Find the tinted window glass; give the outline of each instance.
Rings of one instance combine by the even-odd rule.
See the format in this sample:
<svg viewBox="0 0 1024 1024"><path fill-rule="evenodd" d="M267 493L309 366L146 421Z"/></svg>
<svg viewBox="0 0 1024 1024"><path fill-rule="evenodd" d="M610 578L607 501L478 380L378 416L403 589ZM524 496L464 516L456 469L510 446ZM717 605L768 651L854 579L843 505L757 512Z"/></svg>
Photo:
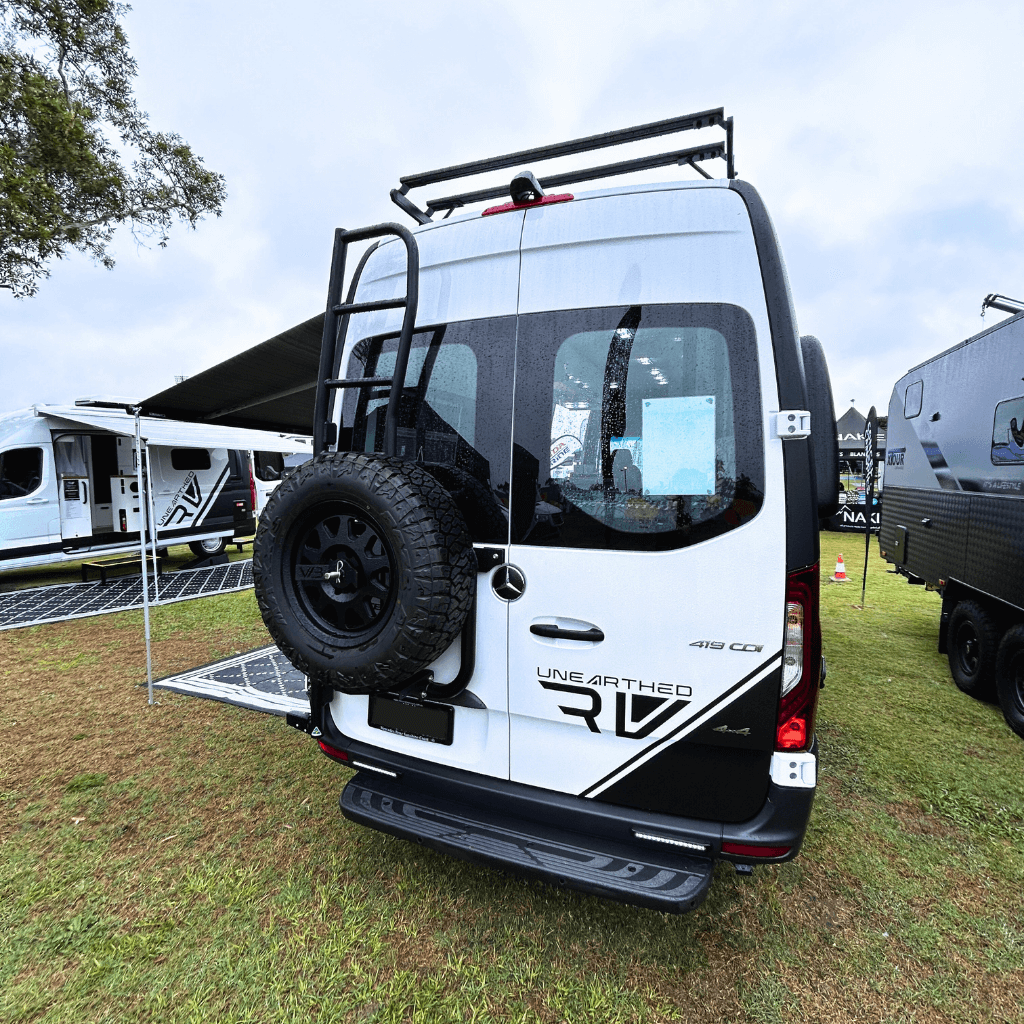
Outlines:
<svg viewBox="0 0 1024 1024"><path fill-rule="evenodd" d="M761 405L755 331L747 312L724 303L592 309L535 314L519 318L512 510L513 540L542 545L657 551L679 547L717 535L750 520L762 506L764 466Z"/></svg>
<svg viewBox="0 0 1024 1024"><path fill-rule="evenodd" d="M171 450L171 460L172 468L177 471L196 471L207 470L211 469L211 463L209 451L205 449L177 448Z"/></svg>
<svg viewBox="0 0 1024 1024"><path fill-rule="evenodd" d="M452 495L462 512L475 542L507 542L512 389L516 322L514 316L446 325L419 331L414 335L398 415L398 457L423 464ZM382 453L389 388L348 389L343 397L343 437L351 429L351 450ZM352 350L345 377L391 377L396 362L397 335L364 338Z"/></svg>
<svg viewBox="0 0 1024 1024"><path fill-rule="evenodd" d="M262 481L266 482L279 480L284 470L284 457L282 453L274 452L254 451L255 476Z"/></svg>
<svg viewBox="0 0 1024 1024"><path fill-rule="evenodd" d="M0 500L32 494L40 485L42 480L43 453L41 448L35 447L10 450L0 454Z"/></svg>

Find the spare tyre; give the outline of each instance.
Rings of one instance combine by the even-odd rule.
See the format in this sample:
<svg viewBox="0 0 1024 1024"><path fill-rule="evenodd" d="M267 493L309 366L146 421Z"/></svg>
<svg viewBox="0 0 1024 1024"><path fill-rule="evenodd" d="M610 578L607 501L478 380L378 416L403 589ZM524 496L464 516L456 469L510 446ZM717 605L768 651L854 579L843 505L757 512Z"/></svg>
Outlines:
<svg viewBox="0 0 1024 1024"><path fill-rule="evenodd" d="M353 695L402 688L415 674L443 654L460 633L474 595L477 565L465 521L445 489L424 469L395 457L346 452L324 454L292 471L273 492L259 521L252 555L255 590L262 617L274 641L297 669L319 684Z"/></svg>

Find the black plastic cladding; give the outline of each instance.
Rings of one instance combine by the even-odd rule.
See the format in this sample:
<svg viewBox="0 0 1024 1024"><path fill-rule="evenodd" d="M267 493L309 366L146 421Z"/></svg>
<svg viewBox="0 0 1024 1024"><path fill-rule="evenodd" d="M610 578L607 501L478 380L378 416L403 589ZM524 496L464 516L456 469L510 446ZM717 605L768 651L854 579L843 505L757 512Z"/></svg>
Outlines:
<svg viewBox="0 0 1024 1024"><path fill-rule="evenodd" d="M785 270L774 229L764 204L755 188L747 182L735 179L728 185L743 199L750 217L764 286L778 386L780 409L807 409L807 398L800 344ZM786 440L783 447L786 506L786 554L787 572L814 565L819 559L818 521L816 500L817 486L809 438Z"/></svg>

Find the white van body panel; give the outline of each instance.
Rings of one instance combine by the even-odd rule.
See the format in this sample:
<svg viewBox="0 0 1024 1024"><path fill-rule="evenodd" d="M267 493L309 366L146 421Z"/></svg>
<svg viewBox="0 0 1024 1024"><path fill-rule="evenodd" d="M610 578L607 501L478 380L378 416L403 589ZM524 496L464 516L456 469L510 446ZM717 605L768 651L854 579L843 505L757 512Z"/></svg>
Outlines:
<svg viewBox="0 0 1024 1024"><path fill-rule="evenodd" d="M0 453L20 448L39 447L43 451L41 483L31 494L7 498L0 502L0 559L5 549L54 544L60 542L60 509L51 438L44 422L25 410L0 418Z"/></svg>
<svg viewBox="0 0 1024 1024"><path fill-rule="evenodd" d="M729 697L734 701L779 666L785 604L785 500L781 440L772 437L771 423L779 405L773 352L761 273L749 217L742 199L721 181L610 190L522 212L462 218L416 229L422 268L417 326L551 310L658 303L731 303L749 312L756 331L765 454L765 496L754 520L721 536L679 550L637 552L511 545L507 559L525 572L525 596L509 604L495 597L488 574L478 575L476 668L469 689L487 705L487 711L456 706L451 747L383 732L367 725L368 698L335 693L329 710L342 733L350 738L434 762L561 792L595 796L615 780L615 769L748 675L755 673ZM686 704L642 741L615 734L616 694L640 693L639 682ZM405 246L390 240L369 257L360 282L357 302L398 297L405 293ZM581 704L580 698L544 689L537 680L544 672L571 673L574 680L601 677L602 709L597 719L602 735L594 736L583 719L562 714L559 704ZM340 364L343 376L354 346L363 338L401 329L402 309L354 315ZM597 644L541 638L528 632L538 622L604 630L606 640ZM459 641L432 668L439 683L454 677ZM724 641L724 650L688 646L698 640ZM678 601L642 599L649 593L678 595Z"/></svg>
<svg viewBox="0 0 1024 1024"><path fill-rule="evenodd" d="M765 454L765 491L763 507L751 522L713 539L676 550L641 552L511 545L508 560L523 570L527 582L524 596L510 605L509 662L511 780L568 793L596 796L616 779L605 776L663 736L682 737L702 724L695 714L781 650L786 577L784 537L786 517L781 440L772 437L771 423L778 399L773 352L761 274L749 217L740 196L724 188L703 188L682 194L677 190L618 195L528 210L524 227L520 313L594 306L716 302L738 305L751 314L757 337ZM686 702L641 740L616 735L617 703L629 710L634 693ZM581 717L566 715L560 707L590 708L590 698L543 688L540 678L600 681L590 687L602 697L596 737ZM565 617L603 630L606 640L596 644L549 640L530 634L530 625ZM729 698L735 701L779 664L775 660ZM700 640L724 641L724 650L689 646ZM627 715L626 729L641 729L643 724ZM669 710L667 702L651 715Z"/></svg>
<svg viewBox="0 0 1024 1024"><path fill-rule="evenodd" d="M457 222L429 225L414 232L420 253L419 297L416 326L511 315L517 311L519 249L524 213L513 212L484 218L478 217ZM371 301L403 297L406 289L406 247L399 239L381 243L368 260L360 280L358 301ZM404 309L357 314L352 319L342 366L347 360L348 348L362 337L401 330Z"/></svg>

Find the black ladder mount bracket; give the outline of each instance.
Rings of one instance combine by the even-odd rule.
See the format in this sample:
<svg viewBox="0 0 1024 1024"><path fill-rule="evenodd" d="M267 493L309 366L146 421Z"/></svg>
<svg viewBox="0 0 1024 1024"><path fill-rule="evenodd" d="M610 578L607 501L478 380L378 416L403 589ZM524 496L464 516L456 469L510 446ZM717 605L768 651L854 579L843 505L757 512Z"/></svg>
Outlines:
<svg viewBox="0 0 1024 1024"><path fill-rule="evenodd" d="M722 107L605 133L401 177L400 188L391 190L391 200L421 225L431 222L433 214L443 210L450 214L452 210L476 202L511 196L515 203L539 202L546 189L674 164L691 167L706 178L712 177L699 164L718 157L726 162L726 178L736 178L733 144L733 120ZM530 170L520 170L510 184L429 200L424 211L407 197L411 189L518 166L522 168L527 162L540 161L622 145L642 140L708 127L721 127L726 134L723 142L536 178Z"/></svg>

